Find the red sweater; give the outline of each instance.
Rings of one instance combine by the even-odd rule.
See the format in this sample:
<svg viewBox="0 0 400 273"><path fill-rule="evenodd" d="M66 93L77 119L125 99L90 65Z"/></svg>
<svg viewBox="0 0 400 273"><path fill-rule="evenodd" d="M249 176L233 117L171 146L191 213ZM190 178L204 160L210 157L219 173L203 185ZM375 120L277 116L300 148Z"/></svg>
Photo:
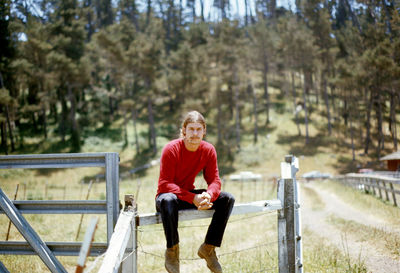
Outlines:
<svg viewBox="0 0 400 273"><path fill-rule="evenodd" d="M158 184L157 196L161 193L175 193L179 199L188 202L192 204L195 194L190 192L194 188L195 176L203 169L203 175L208 185L207 191L211 197L211 202L215 201L219 196L221 189L221 183L217 163L217 155L214 146L206 141L202 141L199 147L196 151L192 152L186 149L183 139L178 139L170 141L164 148L161 157L160 168L160 174Z"/></svg>

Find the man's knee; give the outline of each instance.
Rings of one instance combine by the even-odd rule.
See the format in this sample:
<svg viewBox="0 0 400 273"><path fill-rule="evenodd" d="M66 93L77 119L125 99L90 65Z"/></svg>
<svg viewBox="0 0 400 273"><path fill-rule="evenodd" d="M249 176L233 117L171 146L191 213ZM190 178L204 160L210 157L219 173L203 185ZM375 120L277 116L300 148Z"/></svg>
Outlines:
<svg viewBox="0 0 400 273"><path fill-rule="evenodd" d="M235 202L235 198L231 193L225 192L221 192L220 195L221 200L229 206L233 206Z"/></svg>
<svg viewBox="0 0 400 273"><path fill-rule="evenodd" d="M178 199L176 195L172 193L161 193L157 198L157 209L160 211L169 211L174 209L178 207Z"/></svg>

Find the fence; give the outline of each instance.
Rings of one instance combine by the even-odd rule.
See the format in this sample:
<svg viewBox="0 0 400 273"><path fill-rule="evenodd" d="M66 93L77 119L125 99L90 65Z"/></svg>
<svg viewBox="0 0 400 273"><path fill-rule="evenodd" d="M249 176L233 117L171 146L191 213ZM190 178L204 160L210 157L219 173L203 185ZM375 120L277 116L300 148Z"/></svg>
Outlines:
<svg viewBox="0 0 400 273"><path fill-rule="evenodd" d="M363 190L367 193L372 193L376 196L379 195L379 198L383 200L384 198L382 192L384 190L386 201L392 201L395 206L397 206L396 194L400 194L400 190L395 188L394 185L400 185L400 178L395 178L381 175L371 174L361 174L352 173L341 176L335 178L345 184L355 188Z"/></svg>
<svg viewBox="0 0 400 273"><path fill-rule="evenodd" d="M281 163L281 178L279 181L277 189L277 199L257 201L249 203L235 205L232 212L233 215L244 214L266 211L277 211L278 223L278 247L279 273L301 273L303 268L302 261L302 252L299 193L295 175L298 170L298 163L297 158L290 156L285 156L285 162ZM125 209L120 215L102 264L99 271L101 273L117 272L122 269L122 272L137 273L137 253L138 249L137 238L137 232L139 226L149 225L161 223L161 218L159 213L141 214L137 214L137 207L132 195L125 196ZM196 210L184 210L179 212L179 221L213 217L213 210L202 211Z"/></svg>
<svg viewBox="0 0 400 273"><path fill-rule="evenodd" d="M0 241L0 254L27 255L32 255L37 254L52 272L67 272L54 255L71 256L78 256L80 251L81 243L77 242L43 242L39 236L32 228L22 215L22 213L27 214L107 214L107 243L97 243L93 244L89 255L96 256L105 252L110 241L118 218L120 209L119 202L119 158L118 153L79 153L77 154L53 154L31 155L0 156L0 169L17 169L66 168L91 167L101 167L105 168L106 191L106 200L45 200L11 201L0 188L0 213L5 213L11 221L23 236L27 242L15 241L17 242Z"/></svg>

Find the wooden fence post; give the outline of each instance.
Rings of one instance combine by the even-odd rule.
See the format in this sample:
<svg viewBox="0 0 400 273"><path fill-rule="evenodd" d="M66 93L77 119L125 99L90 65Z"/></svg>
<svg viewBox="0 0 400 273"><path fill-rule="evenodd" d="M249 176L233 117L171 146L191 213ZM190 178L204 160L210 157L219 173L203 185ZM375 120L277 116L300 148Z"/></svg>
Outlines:
<svg viewBox="0 0 400 273"><path fill-rule="evenodd" d="M386 201L390 201L387 189L385 181L382 181L384 187L386 199Z"/></svg>
<svg viewBox="0 0 400 273"><path fill-rule="evenodd" d="M125 211L129 210L133 210L134 214L133 220L131 222L131 235L128 242L127 247L131 252L126 254L121 265L121 273L137 273L137 228L138 224L137 217L138 213L137 212L137 205L134 199L134 195L125 195Z"/></svg>
<svg viewBox="0 0 400 273"><path fill-rule="evenodd" d="M376 181L377 186L379 193L379 197L382 201L383 199L380 183L378 182L380 182L379 179L374 180Z"/></svg>
<svg viewBox="0 0 400 273"><path fill-rule="evenodd" d="M133 252L126 254L128 244L132 236L132 222L134 222L136 217L136 213L134 210L136 204L132 203L133 206L128 205L120 214L114 231L112 234L110 242L108 247L102 264L98 272L101 273L113 273L122 272L121 263L126 263L126 272L136 272L136 248L128 249ZM125 197L125 200L133 200L133 196L131 195ZM136 237L133 238L133 243L136 244ZM132 267L128 268L129 264Z"/></svg>
<svg viewBox="0 0 400 273"><path fill-rule="evenodd" d="M394 190L393 183L390 183L390 187L392 194L394 204L397 208L397 203L395 194Z"/></svg>
<svg viewBox="0 0 400 273"><path fill-rule="evenodd" d="M285 157L285 162L281 162L281 175L282 179L279 180L278 189L278 198L282 204L282 209L278 211L278 249L279 269L279 273L291 273L302 272L301 255L296 252L301 251L301 247L296 246L300 243L301 236L297 236L296 234L301 229L297 226L301 223L296 220L296 214L295 210L299 208L296 203L296 192L299 193L295 188L295 178L294 176L297 171L297 168L294 157L290 155Z"/></svg>

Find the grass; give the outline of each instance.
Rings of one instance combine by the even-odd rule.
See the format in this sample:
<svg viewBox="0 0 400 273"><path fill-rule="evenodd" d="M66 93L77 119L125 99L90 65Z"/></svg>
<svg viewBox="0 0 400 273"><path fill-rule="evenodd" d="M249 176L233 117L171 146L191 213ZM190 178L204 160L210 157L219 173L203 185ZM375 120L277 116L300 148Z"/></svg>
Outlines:
<svg viewBox="0 0 400 273"><path fill-rule="evenodd" d="M400 258L400 237L399 235L381 228L376 228L361 224L351 220L346 220L337 216L331 215L329 218L329 222L340 228L341 231L356 236L358 240L363 241L367 241L375 245L379 249L385 252L388 252L397 258Z"/></svg>
<svg viewBox="0 0 400 273"><path fill-rule="evenodd" d="M325 207L325 203L323 201L317 193L313 188L309 187L302 186L301 189L301 191L303 191L305 196L307 196L307 200L304 200L304 202L308 202L311 203L311 209L314 210L321 210Z"/></svg>
<svg viewBox="0 0 400 273"><path fill-rule="evenodd" d="M343 272L354 273L367 273L367 269L362 261L352 262L349 257L348 254L340 250L328 242L322 237L308 229L304 229L303 233L304 263L304 272L312 272L339 273Z"/></svg>
<svg viewBox="0 0 400 273"><path fill-rule="evenodd" d="M351 203L354 207L385 221L385 222L390 223L394 226L400 226L400 212L399 208L394 206L390 203L383 201L377 197L373 195L369 194L365 194L364 191L358 191L351 188L347 186L342 185L341 183L330 180L329 182L321 183L315 183L314 186L318 188L323 188L327 190L335 192L337 196L338 196L346 202Z"/></svg>

